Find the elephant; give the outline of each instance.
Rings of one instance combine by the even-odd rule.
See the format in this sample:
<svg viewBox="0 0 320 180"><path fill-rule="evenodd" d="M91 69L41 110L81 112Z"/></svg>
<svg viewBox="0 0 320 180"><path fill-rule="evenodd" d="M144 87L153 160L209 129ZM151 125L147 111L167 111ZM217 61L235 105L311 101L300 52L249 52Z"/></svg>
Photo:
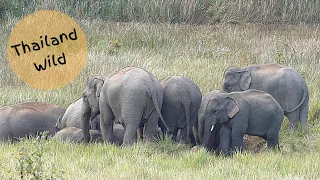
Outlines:
<svg viewBox="0 0 320 180"><path fill-rule="evenodd" d="M291 129L296 129L300 119L302 127L307 128L308 124L309 98L308 90L306 82L300 74L292 68L277 64L266 64L264 65L252 65L244 68L232 67L227 68L224 74L223 87L224 91L229 92L233 92L242 91L250 89L255 89L264 91L273 96L275 100L279 103L283 110L285 115L289 120Z"/></svg>
<svg viewBox="0 0 320 180"><path fill-rule="evenodd" d="M163 100L161 112L165 122L169 128L169 134L173 134L173 139L176 139L178 131L180 129L180 136L178 140L179 141L184 143L188 143L189 138L192 145L197 145L196 139L192 130L193 126L197 127L198 111L200 107L202 96L201 92L199 88L193 81L188 78L179 76L171 76L161 81L163 88ZM159 125L162 129L165 129L160 120Z"/></svg>
<svg viewBox="0 0 320 180"><path fill-rule="evenodd" d="M82 129L75 127L65 127L56 133L53 137L53 139L57 140L68 141L75 143L80 143L84 142L83 134ZM90 142L100 142L102 141L102 137L100 132L96 130L91 130L89 131L90 135Z"/></svg>
<svg viewBox="0 0 320 180"><path fill-rule="evenodd" d="M163 98L163 90L159 81L150 73L140 68L134 67L128 67L116 72L112 73L104 79L102 83L99 82L92 78L87 81L86 89L83 94L83 102L81 119L83 132L85 141L88 142L90 138L89 131L89 116L94 117L100 113L100 126L103 139L105 143L111 143L114 141L113 126L114 121L117 123L121 123L124 127L124 132L123 145L130 145L137 141L137 130L144 127L143 135L148 140L152 140L156 132L156 128L159 117L164 122L160 112Z"/></svg>
<svg viewBox="0 0 320 180"><path fill-rule="evenodd" d="M82 129L75 127L66 127L61 130L57 132L53 138L54 139L60 139L63 141L70 141L76 143L80 143L84 142L84 138L83 134ZM114 143L118 145L121 145L123 141L124 131L124 129L122 125L120 124L114 124L113 127L114 139ZM103 142L101 133L97 130L93 130L91 129L89 130L90 138L90 142Z"/></svg>
<svg viewBox="0 0 320 180"><path fill-rule="evenodd" d="M202 145L208 149L211 141L216 141L215 133L219 133L220 137L219 144L219 151L224 154L229 154L236 150L241 151L243 150L243 138L244 134L252 135L261 137L267 141L267 147L280 150L279 143L279 133L284 117L284 113L281 107L271 95L263 91L253 89L239 92L225 93L209 93L204 96L199 112L199 130L202 140ZM214 125L220 125L217 127Z"/></svg>
<svg viewBox="0 0 320 180"><path fill-rule="evenodd" d="M25 137L30 135L35 136L42 132L48 131L48 136L54 135L56 131L55 126L57 120L59 116L64 115L65 109L56 105L39 102L26 102L23 103L7 106L0 108L0 141L14 141L20 138Z"/></svg>
<svg viewBox="0 0 320 180"><path fill-rule="evenodd" d="M220 123L215 124L215 128L209 133L207 135L206 141L204 144L204 130L205 120L207 119L203 118L198 118L198 127L199 143L200 145L205 144L206 149L210 151L214 151L218 150L219 146L220 138L220 131L222 124ZM209 102L210 98L208 98L218 94L225 93L227 92L220 90L213 90L205 95L202 99L201 104L199 109L198 114L199 117L200 111L203 113L205 113L206 106Z"/></svg>
<svg viewBox="0 0 320 180"><path fill-rule="evenodd" d="M81 129L82 128L81 123L81 113L83 101L83 98L81 97L75 102L68 106L63 116L60 116L57 121L56 127L59 131L60 130L66 127L76 127ZM99 115L98 115L92 119L90 119L90 129L92 130L96 130L100 131L99 119Z"/></svg>

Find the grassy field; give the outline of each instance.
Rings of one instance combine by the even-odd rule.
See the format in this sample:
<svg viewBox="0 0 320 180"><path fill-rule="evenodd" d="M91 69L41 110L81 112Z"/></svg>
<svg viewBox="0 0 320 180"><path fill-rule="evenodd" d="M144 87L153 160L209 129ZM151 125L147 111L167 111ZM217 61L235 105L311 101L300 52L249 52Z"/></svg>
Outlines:
<svg viewBox="0 0 320 180"><path fill-rule="evenodd" d="M89 47L88 62L79 77L70 84L58 90L46 91L34 89L24 84L15 76L10 68L6 53L7 41L11 31L18 19L13 16L8 20L0 20L0 106L8 105L26 101L42 101L56 104L66 107L80 97L84 88L87 77L109 73L127 66L135 66L144 68L155 75L159 80L171 75L179 75L188 77L197 83L203 94L215 89L221 89L223 73L228 66L246 66L251 64L278 63L293 67L306 79L310 94L309 132L289 132L288 127L288 120L284 121L280 134L281 152L271 152L265 149L264 143L259 140L252 140L249 148L256 152L249 152L226 158L218 157L208 153L201 148L195 150L180 144L176 144L167 140L157 143L144 143L140 142L131 147L120 147L97 144L81 145L33 139L24 141L18 144L0 144L0 179L20 179L21 167L29 167L28 172L43 172L42 177L68 179L224 179L320 179L320 126L319 122L320 104L320 26L316 24L276 25L261 23L229 23L205 24L200 25L136 22L107 22L100 19L77 20L85 32ZM33 175L27 175L26 180Z"/></svg>

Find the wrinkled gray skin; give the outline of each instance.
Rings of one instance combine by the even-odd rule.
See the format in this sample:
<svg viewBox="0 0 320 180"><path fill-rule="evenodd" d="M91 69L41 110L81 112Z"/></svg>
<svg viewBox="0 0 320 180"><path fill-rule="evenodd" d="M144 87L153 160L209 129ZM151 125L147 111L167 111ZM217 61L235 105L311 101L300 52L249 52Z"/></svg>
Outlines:
<svg viewBox="0 0 320 180"><path fill-rule="evenodd" d="M82 113L82 126L85 141L88 142L90 138L89 133L89 122L90 108L92 113L97 115L100 111L100 126L103 139L105 143L111 143L114 141L113 126L113 120L115 119L116 123L120 123L124 126L125 132L123 140L123 145L128 145L137 141L137 131L139 127L144 127L143 135L149 140L154 138L159 115L162 119L160 112L163 96L163 90L158 80L151 74L143 69L132 67L128 67L108 76L105 80L105 82L100 85L89 79L85 92L83 93L84 101ZM99 90L101 87L101 93Z"/></svg>
<svg viewBox="0 0 320 180"><path fill-rule="evenodd" d="M267 64L265 65L255 65L249 66L245 68L229 67L225 72L224 77L223 87L226 92L231 92L242 91L250 89L255 89L264 91L272 95L282 108L284 112L286 117L289 119L291 128L296 129L300 119L302 127L306 128L307 124L309 107L309 100L308 89L305 81L301 75L297 73L294 69L277 64Z"/></svg>
<svg viewBox="0 0 320 180"><path fill-rule="evenodd" d="M206 149L210 151L214 151L218 150L219 146L220 138L220 132L222 124L221 123L217 123L212 131L208 132L206 137L207 137L205 142L204 143L205 124L206 118L198 118L198 125L199 137L200 145L205 144ZM200 113L205 113L205 110L207 105L211 99L210 98L217 94L226 93L225 91L217 90L213 90L205 95L202 99L201 105L199 109L199 115L200 117ZM204 117L204 115L201 116Z"/></svg>
<svg viewBox="0 0 320 180"><path fill-rule="evenodd" d="M58 139L64 141L69 141L75 143L80 143L84 142L84 140L83 133L81 129L76 127L66 127L57 132L53 138L57 140ZM91 130L89 131L90 135L90 142L102 142L102 137L100 132L96 130Z"/></svg>
<svg viewBox="0 0 320 180"><path fill-rule="evenodd" d="M17 104L0 108L0 141L17 140L17 138L25 137L30 135L35 136L41 132L48 131L48 136L54 135L56 131L55 126L57 120L59 116L64 115L65 109L56 105L39 102L27 102L25 103Z"/></svg>
<svg viewBox="0 0 320 180"><path fill-rule="evenodd" d="M165 121L169 128L169 134L173 134L173 139L176 139L177 134L180 129L180 136L178 140L183 143L191 143L192 145L196 145L196 139L192 130L194 126L197 128L198 111L200 107L202 96L201 92L199 88L193 81L188 78L179 76L173 76L167 78L161 82L163 89L163 102L162 106L161 113ZM165 129L160 122L159 125L163 130Z"/></svg>
<svg viewBox="0 0 320 180"><path fill-rule="evenodd" d="M254 90L248 90L243 92L223 93L208 93L203 99L199 112L199 122L205 122L198 126L204 131L203 133L203 146L207 149L209 141L213 141L211 132L215 130L215 125L221 123L219 148L225 155L235 150L243 151L243 138L244 134L258 136L264 138L267 142L268 148L279 148L279 133L284 116L281 106L277 102L272 96L262 91Z"/></svg>
<svg viewBox="0 0 320 180"><path fill-rule="evenodd" d="M83 101L83 97L82 97L67 107L65 114L64 115L59 117L57 122L56 127L59 131L60 130L66 127L76 127L81 129L81 114ZM90 116L90 129L100 131L99 119L99 115L98 115L92 119Z"/></svg>

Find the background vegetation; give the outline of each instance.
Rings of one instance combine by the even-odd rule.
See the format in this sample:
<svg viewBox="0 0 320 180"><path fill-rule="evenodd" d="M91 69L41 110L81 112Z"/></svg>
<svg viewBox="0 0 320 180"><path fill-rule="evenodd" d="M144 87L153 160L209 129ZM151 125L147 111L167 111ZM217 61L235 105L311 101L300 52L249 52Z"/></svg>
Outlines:
<svg viewBox="0 0 320 180"><path fill-rule="evenodd" d="M17 144L0 143L0 179L18 179L23 174L26 179L31 177L77 179L209 179L217 178L234 179L318 179L320 175L320 127L319 123L320 109L320 37L319 18L320 4L319 0L293 0L254 1L246 0L161 0L157 1L135 0L84 1L47 0L11 1L1 0L0 5L0 106L27 101L40 101L57 104L66 107L82 95L87 77L109 73L127 66L136 66L144 68L155 75L159 80L173 74L189 77L197 83L203 94L215 89L220 89L224 70L229 66L246 66L251 64L278 63L293 67L306 79L310 94L309 132L289 132L288 121L285 119L281 132L281 152L270 152L266 150L264 142L256 139L247 142L251 152L236 155L230 158L216 157L206 152L201 148L192 150L185 146L173 143L167 140L157 143L138 143L132 147L107 146L99 144L81 145L33 139ZM54 9L67 13L79 23L85 32L89 47L88 62L80 76L70 84L58 90L44 91L31 88L20 81L13 73L8 62L6 52L7 43L11 30L17 21L25 15L41 9ZM22 171L21 167L29 167Z"/></svg>
<svg viewBox="0 0 320 180"><path fill-rule="evenodd" d="M158 0L154 1L146 0L89 0L85 1L79 0L27 0L23 1L15 0L2 0L2 5L0 5L0 17L4 18L19 17L41 9L57 9L70 15L75 18L83 18L98 19L115 22L129 22L133 21L138 22L153 22L157 23L161 22L172 23L192 23L201 24L205 23L230 22L236 23L243 22L274 23L288 23L292 24L303 23L317 23L320 19L320 0Z"/></svg>

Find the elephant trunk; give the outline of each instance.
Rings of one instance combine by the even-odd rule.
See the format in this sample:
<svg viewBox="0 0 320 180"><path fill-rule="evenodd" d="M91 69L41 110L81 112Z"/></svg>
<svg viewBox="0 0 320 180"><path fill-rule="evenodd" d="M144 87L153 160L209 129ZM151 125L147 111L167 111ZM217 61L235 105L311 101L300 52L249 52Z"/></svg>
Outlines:
<svg viewBox="0 0 320 180"><path fill-rule="evenodd" d="M89 106L89 103L86 97L83 97L83 101L81 113L81 125L84 138L84 142L88 142L90 141L89 124L91 112L91 110Z"/></svg>
<svg viewBox="0 0 320 180"><path fill-rule="evenodd" d="M203 144L204 134L204 130L205 120L203 116L203 114L202 116L199 112L198 126L199 130L199 138L200 144Z"/></svg>
<svg viewBox="0 0 320 180"><path fill-rule="evenodd" d="M203 124L204 128L203 126L203 140L202 144L204 148L205 147L207 150L211 149L210 146L210 140L211 132L210 130L211 126L209 126L207 122L209 122L205 120Z"/></svg>
<svg viewBox="0 0 320 180"><path fill-rule="evenodd" d="M206 121L202 124L204 124L203 133L204 134L203 141L202 145L209 151L215 151L219 148L220 138L220 132L222 125L221 123L214 124L213 125L211 121L204 120Z"/></svg>

